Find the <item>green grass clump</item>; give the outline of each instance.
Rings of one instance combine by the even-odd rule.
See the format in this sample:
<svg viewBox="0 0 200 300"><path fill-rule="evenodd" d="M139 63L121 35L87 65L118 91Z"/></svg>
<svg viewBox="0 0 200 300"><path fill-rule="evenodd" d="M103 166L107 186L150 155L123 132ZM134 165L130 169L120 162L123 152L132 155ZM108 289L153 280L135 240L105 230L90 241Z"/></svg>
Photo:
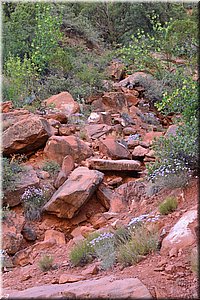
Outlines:
<svg viewBox="0 0 200 300"><path fill-rule="evenodd" d="M52 256L50 255L43 255L45 256L41 257L41 260L40 258L38 265L39 263L39 269L40 267L41 271L45 272L50 270L51 268L52 270L53 264L53 260L54 260Z"/></svg>
<svg viewBox="0 0 200 300"><path fill-rule="evenodd" d="M43 165L42 170L43 170L49 173L50 175L54 176L58 173L60 169L60 165L56 162L55 161L47 160Z"/></svg>
<svg viewBox="0 0 200 300"><path fill-rule="evenodd" d="M177 199L174 197L167 197L159 206L159 212L164 215L166 215L176 210L176 209L178 205Z"/></svg>
<svg viewBox="0 0 200 300"><path fill-rule="evenodd" d="M155 251L158 247L158 243L159 241L158 236L158 232L154 230L150 231L143 225L136 227L136 229L131 233L131 237L129 241L128 241L124 244L120 244L118 248L117 249L117 260L121 263L126 266L134 264L140 261L143 256L144 256L151 252Z"/></svg>
<svg viewBox="0 0 200 300"><path fill-rule="evenodd" d="M73 266L82 266L93 260L95 251L94 250L94 249L90 243L92 240L100 235L100 233L96 232L96 233L89 234L87 238L78 242L72 249L69 255L70 262L71 262Z"/></svg>

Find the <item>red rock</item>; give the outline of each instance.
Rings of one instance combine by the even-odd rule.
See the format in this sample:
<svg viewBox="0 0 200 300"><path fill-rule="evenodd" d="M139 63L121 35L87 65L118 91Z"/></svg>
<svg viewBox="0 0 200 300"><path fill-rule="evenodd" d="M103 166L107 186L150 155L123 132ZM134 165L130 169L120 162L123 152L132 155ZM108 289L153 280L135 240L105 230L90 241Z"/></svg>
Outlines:
<svg viewBox="0 0 200 300"><path fill-rule="evenodd" d="M63 124L66 124L68 120L68 119L65 113L59 112L51 112L53 113L49 113L45 115L44 114L44 118L49 119L47 120L52 119L58 121Z"/></svg>
<svg viewBox="0 0 200 300"><path fill-rule="evenodd" d="M47 107L52 105L54 109L56 109L63 113L67 116L69 116L75 113L79 112L80 108L79 109L79 104L76 102L74 100L70 93L66 92L61 92L60 94L54 95L47 99L43 101Z"/></svg>
<svg viewBox="0 0 200 300"><path fill-rule="evenodd" d="M97 263L95 263L91 265L86 268L86 269L81 272L82 277L83 276L92 275L96 275L98 273L99 269L99 264Z"/></svg>
<svg viewBox="0 0 200 300"><path fill-rule="evenodd" d="M170 250L172 248L176 248L177 250L186 248L187 247L191 245L195 242L195 236L190 229L189 226L197 221L197 210L191 210L186 212L172 228L167 236L163 239L162 243L161 252L163 254Z"/></svg>
<svg viewBox="0 0 200 300"><path fill-rule="evenodd" d="M52 129L47 120L36 116L29 116L29 117L22 120L14 124L4 131L2 136L3 152L6 156L13 153L26 153L31 152L45 145L47 140L52 134Z"/></svg>
<svg viewBox="0 0 200 300"><path fill-rule="evenodd" d="M144 148L140 146L136 146L133 151L132 154L132 156L133 158L138 157L144 157L149 151L149 150Z"/></svg>
<svg viewBox="0 0 200 300"><path fill-rule="evenodd" d="M58 189L66 180L71 172L72 171L74 170L75 166L74 160L72 156L71 155L67 155L63 160L62 167L55 181L54 186Z"/></svg>
<svg viewBox="0 0 200 300"><path fill-rule="evenodd" d="M74 134L76 130L76 127L73 125L61 125L61 127L59 127L59 135L62 136L62 135L67 136Z"/></svg>
<svg viewBox="0 0 200 300"><path fill-rule="evenodd" d="M98 229L104 227L107 223L107 219L101 214L103 213L98 213L90 217L89 221L95 229Z"/></svg>
<svg viewBox="0 0 200 300"><path fill-rule="evenodd" d="M80 232L82 236L86 238L88 235L95 231L95 229L94 228L90 226L91 227L87 226L81 226L80 228Z"/></svg>
<svg viewBox="0 0 200 300"><path fill-rule="evenodd" d="M138 83L140 77L149 79L153 79L152 75L142 72L136 72L131 75L130 75L123 80L122 80L119 82L114 84L113 86L116 87L125 87L129 84L131 84L133 86L137 83Z"/></svg>
<svg viewBox="0 0 200 300"><path fill-rule="evenodd" d="M124 128L123 129L123 134L125 135L129 135L136 134L137 133L135 128L133 127L126 127Z"/></svg>
<svg viewBox="0 0 200 300"><path fill-rule="evenodd" d="M98 187L96 192L97 198L106 209L109 209L110 207L110 202L113 196L113 191L107 187L106 188L105 184L101 183Z"/></svg>
<svg viewBox="0 0 200 300"><path fill-rule="evenodd" d="M64 232L63 234L62 232L55 230L50 229L46 231L45 234L44 241L46 241L50 239L55 239L56 243L59 244L66 244Z"/></svg>
<svg viewBox="0 0 200 300"><path fill-rule="evenodd" d="M137 105L139 102L139 98L138 98L131 93L127 93L125 94L126 100L127 101L129 105Z"/></svg>
<svg viewBox="0 0 200 300"><path fill-rule="evenodd" d="M152 132L147 132L143 137L143 141L146 142L150 143L150 145L155 138L159 138L159 137L163 136L163 132L159 132L151 131Z"/></svg>
<svg viewBox="0 0 200 300"><path fill-rule="evenodd" d="M61 218L67 218L71 219L78 211L83 204L88 201L100 183L103 179L104 174L100 172L89 169L85 167L79 167L72 172L68 178L58 190L54 194L50 200L46 203L43 210L51 214L54 214Z"/></svg>
<svg viewBox="0 0 200 300"><path fill-rule="evenodd" d="M133 160L114 160L96 159L92 159L94 158L88 160L88 161L90 168L99 170L126 171L140 171L141 169L141 164L139 161Z"/></svg>
<svg viewBox="0 0 200 300"><path fill-rule="evenodd" d="M50 160L53 160L62 165L63 160L65 156L70 155L72 156L75 162L80 162L84 160L92 155L92 150L81 140L77 137L73 136L52 136L47 142L44 151L45 156Z"/></svg>
<svg viewBox="0 0 200 300"><path fill-rule="evenodd" d="M15 254L20 248L23 238L24 237L20 234L17 234L9 232L6 234L4 233L2 242L2 248L4 251L5 249L8 254Z"/></svg>
<svg viewBox="0 0 200 300"><path fill-rule="evenodd" d="M127 147L131 149L134 148L139 145L139 141L137 140L129 140L127 144L129 146Z"/></svg>
<svg viewBox="0 0 200 300"><path fill-rule="evenodd" d="M105 139L100 141L99 144L99 150L103 155L113 158L111 159L129 158L130 158L130 153L127 148L123 145L117 142L114 138L108 137Z"/></svg>
<svg viewBox="0 0 200 300"><path fill-rule="evenodd" d="M70 298L78 298L84 299L88 298L99 299L97 298L106 299L153 299L150 293L143 283L139 279L131 277L132 278L117 279L113 276L104 276L103 278L92 280L86 280L77 282L62 284L53 284L41 286L37 286L20 291L10 291L9 294L8 299L16 299L14 298L22 299L26 299L30 297L37 298L55 298L59 297Z"/></svg>
<svg viewBox="0 0 200 300"><path fill-rule="evenodd" d="M127 101L125 96L124 93L118 92L106 92L102 97L102 102L105 109L113 112L122 112L127 106Z"/></svg>
<svg viewBox="0 0 200 300"><path fill-rule="evenodd" d="M106 72L109 76L110 77L115 80L117 81L122 80L125 73L125 68L124 64L118 61L113 61L109 67L107 67Z"/></svg>
<svg viewBox="0 0 200 300"><path fill-rule="evenodd" d="M86 279L85 278L84 276L78 275L66 274L62 274L59 279L59 284L63 284L68 282L69 283L76 282L82 280Z"/></svg>
<svg viewBox="0 0 200 300"><path fill-rule="evenodd" d="M1 105L1 111L2 113L6 113L10 111L11 108L12 110L13 105L12 101L5 101L7 102L2 102Z"/></svg>
<svg viewBox="0 0 200 300"><path fill-rule="evenodd" d="M96 139L109 132L111 132L112 128L112 127L105 124L89 124L91 125L86 125L85 128L86 131L88 136L92 138L92 139Z"/></svg>

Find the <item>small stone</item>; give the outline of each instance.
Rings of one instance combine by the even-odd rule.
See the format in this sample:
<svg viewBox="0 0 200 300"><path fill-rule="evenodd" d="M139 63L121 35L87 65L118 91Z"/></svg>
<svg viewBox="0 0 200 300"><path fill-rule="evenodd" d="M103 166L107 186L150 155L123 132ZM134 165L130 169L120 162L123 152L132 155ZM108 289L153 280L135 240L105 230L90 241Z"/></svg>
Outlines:
<svg viewBox="0 0 200 300"><path fill-rule="evenodd" d="M34 229L27 225L25 225L21 232L24 238L29 241L35 241L37 239L37 235Z"/></svg>
<svg viewBox="0 0 200 300"><path fill-rule="evenodd" d="M69 282L69 283L76 282L82 280L83 280L86 278L83 276L68 274L62 274L59 279L59 284L61 284Z"/></svg>

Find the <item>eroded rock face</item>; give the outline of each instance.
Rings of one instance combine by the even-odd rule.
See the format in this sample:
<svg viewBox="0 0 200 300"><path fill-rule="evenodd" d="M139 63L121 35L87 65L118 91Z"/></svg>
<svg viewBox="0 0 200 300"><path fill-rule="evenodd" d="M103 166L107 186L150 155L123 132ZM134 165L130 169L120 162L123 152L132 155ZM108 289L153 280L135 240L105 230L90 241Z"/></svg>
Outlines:
<svg viewBox="0 0 200 300"><path fill-rule="evenodd" d="M56 109L63 113L68 117L73 114L79 112L80 108L79 109L79 104L75 101L70 93L66 92L62 92L60 93L52 96L44 101L44 102L46 106L50 106L52 105L54 109Z"/></svg>
<svg viewBox="0 0 200 300"><path fill-rule="evenodd" d="M30 297L37 298L42 298L65 297L86 299L91 298L96 299L100 298L107 299L152 299L152 297L148 290L139 279L133 278L115 279L114 276L106 276L100 279L92 280L86 280L77 282L62 284L55 284L40 286L29 288L23 291L15 291L9 294L8 299L13 298L11 299L19 298L21 299Z"/></svg>
<svg viewBox="0 0 200 300"><path fill-rule="evenodd" d="M113 138L110 137L100 141L99 146L99 151L105 155L111 157L112 159L129 158L130 158L130 153L127 148L123 145L119 143Z"/></svg>
<svg viewBox="0 0 200 300"><path fill-rule="evenodd" d="M35 116L27 115L27 118L24 118L6 129L3 133L2 138L3 149L3 153L6 155L17 153L26 153L31 152L45 145L46 142L53 132L51 126L46 119Z"/></svg>
<svg viewBox="0 0 200 300"><path fill-rule="evenodd" d="M198 221L197 220L197 209L193 209L185 213L176 224L172 228L167 236L164 238L162 242L161 253L165 253L165 252L170 250L173 248L177 249L177 250L186 248L187 246L191 245L195 242L196 238L195 235L190 228L191 224Z"/></svg>
<svg viewBox="0 0 200 300"><path fill-rule="evenodd" d="M46 156L49 160L53 160L62 165L63 160L67 155L71 155L75 162L79 163L92 155L92 151L86 143L81 140L77 137L73 136L52 136L48 141L44 149L44 152Z"/></svg>
<svg viewBox="0 0 200 300"><path fill-rule="evenodd" d="M75 169L64 183L54 194L50 200L46 203L43 210L49 213L54 214L61 218L67 218L71 219L78 211L83 204L87 202L95 191L98 186L103 179L104 175L103 173L97 171L91 170L85 167L80 167Z"/></svg>

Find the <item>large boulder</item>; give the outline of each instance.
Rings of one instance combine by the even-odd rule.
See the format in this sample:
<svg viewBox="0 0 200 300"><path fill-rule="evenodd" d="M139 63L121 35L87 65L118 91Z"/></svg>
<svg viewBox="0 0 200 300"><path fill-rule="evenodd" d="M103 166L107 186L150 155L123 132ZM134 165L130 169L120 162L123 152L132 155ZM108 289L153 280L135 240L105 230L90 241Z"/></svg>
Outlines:
<svg viewBox="0 0 200 300"><path fill-rule="evenodd" d="M126 147L122 144L118 142L113 138L112 137L108 137L99 142L99 151L105 155L113 159L128 158L126 159L130 158L130 153Z"/></svg>
<svg viewBox="0 0 200 300"><path fill-rule="evenodd" d="M44 103L48 108L48 106L51 107L52 105L53 109L55 109L59 111L64 113L68 117L75 113L79 112L80 108L78 103L74 100L71 94L67 92L61 92L60 94L54 95L49 98L45 100L44 99Z"/></svg>
<svg viewBox="0 0 200 300"><path fill-rule="evenodd" d="M80 210L81 206L89 200L103 179L104 175L103 173L97 171L91 170L85 167L80 167L75 169L64 183L54 194L50 200L46 203L43 209L50 214L54 214L61 218L68 218L70 219Z"/></svg>
<svg viewBox="0 0 200 300"><path fill-rule="evenodd" d="M28 120L27 119L31 116L34 116L27 110L23 109L19 109L17 110L5 112L2 113L2 127L3 131L5 130L9 127L24 119Z"/></svg>
<svg viewBox="0 0 200 300"><path fill-rule="evenodd" d="M87 298L100 299L153 299L150 293L143 283L137 278L129 278L117 279L113 276L104 276L103 278L91 280L92 279L77 282L61 284L55 284L39 286L32 287L27 289L23 291L14 291L9 293L7 299L13 299L17 298L20 299L26 299L30 297L35 298L70 298L89 299ZM4 289L4 293L7 291Z"/></svg>
<svg viewBox="0 0 200 300"><path fill-rule="evenodd" d="M71 172L75 167L74 160L71 155L67 155L63 160L62 167L54 183L54 187L57 189L62 185L67 178Z"/></svg>
<svg viewBox="0 0 200 300"><path fill-rule="evenodd" d="M27 153L36 150L45 145L45 144L48 139L52 134L52 128L48 122L48 121L43 118L36 116L32 115L28 115L28 117L21 120L6 129L3 133L2 137L3 149L3 154L7 155L15 153Z"/></svg>
<svg viewBox="0 0 200 300"><path fill-rule="evenodd" d="M44 147L44 152L46 156L49 160L53 160L62 165L63 160L65 156L70 155L71 155L75 162L79 163L92 155L92 151L86 143L78 138L79 137L71 136L52 136L47 142L45 148Z"/></svg>
<svg viewBox="0 0 200 300"><path fill-rule="evenodd" d="M177 250L186 248L187 247L191 245L196 241L196 237L194 232L192 232L192 228L190 227L195 227L195 226L197 222L197 209L193 209L191 210L186 212L172 228L169 233L163 240L162 242L161 253L165 253L173 248Z"/></svg>

